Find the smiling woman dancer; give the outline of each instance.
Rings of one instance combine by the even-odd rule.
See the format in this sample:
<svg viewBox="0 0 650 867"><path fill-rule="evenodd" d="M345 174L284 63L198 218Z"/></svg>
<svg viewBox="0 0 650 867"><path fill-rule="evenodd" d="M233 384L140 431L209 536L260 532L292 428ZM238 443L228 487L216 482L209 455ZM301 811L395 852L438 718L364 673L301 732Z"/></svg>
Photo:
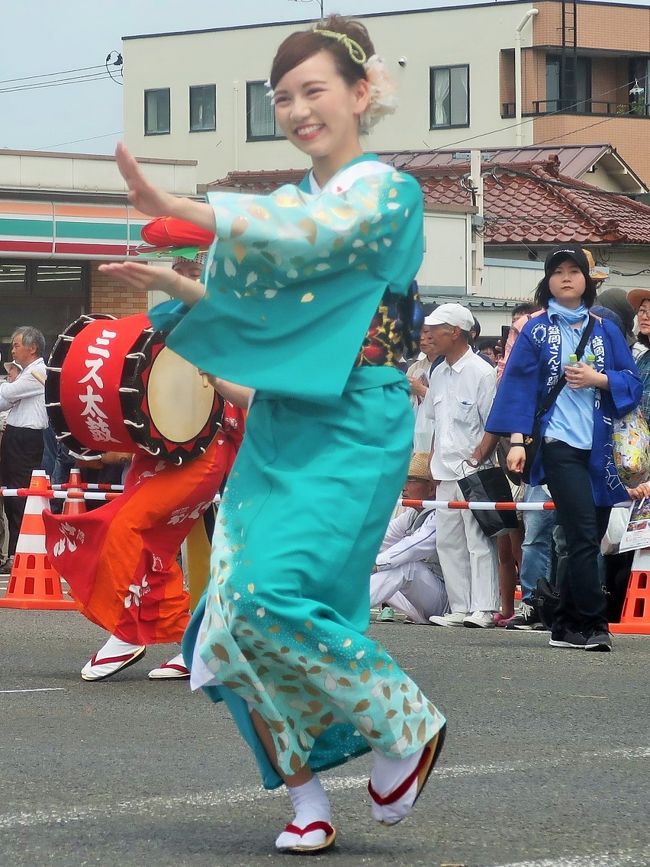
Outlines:
<svg viewBox="0 0 650 867"><path fill-rule="evenodd" d="M445 719L380 645L364 634L370 617L368 577L407 470L412 436L408 383L396 365L401 356L406 292L422 260L422 197L417 182L362 152L359 135L394 106L393 87L363 25L334 15L308 31L294 33L282 43L274 59L270 81L277 122L289 141L311 158L313 169L298 187L286 186L267 196L211 193L208 205L175 198L150 187L132 157L121 147L116 154L134 205L149 214L173 214L217 232L206 266L206 289L162 269L131 263L101 266L133 286L163 285L183 305L170 301L151 313L157 327L176 323L167 343L203 370L256 389L245 436L219 512L208 589L183 641L194 688L201 687L216 701L224 699L255 756L267 789L286 783L296 815L276 840L277 849L300 853L328 849L336 838L328 799L315 773L373 749L374 760L369 786L374 819L393 825L408 815L432 769L444 740Z"/></svg>

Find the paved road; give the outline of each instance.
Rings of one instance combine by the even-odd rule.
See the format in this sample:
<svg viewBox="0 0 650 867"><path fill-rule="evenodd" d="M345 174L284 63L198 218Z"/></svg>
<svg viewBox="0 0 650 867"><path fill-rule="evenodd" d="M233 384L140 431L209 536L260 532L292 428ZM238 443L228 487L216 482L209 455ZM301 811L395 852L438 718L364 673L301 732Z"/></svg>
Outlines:
<svg viewBox="0 0 650 867"><path fill-rule="evenodd" d="M364 788L370 763L366 757L323 776L333 798L339 837L335 851L311 860L339 867L398 865L467 865L485 867L648 867L650 863L650 638L619 637L612 655L548 649L545 635L378 624L372 629L449 716L449 736L440 765L410 820L391 830L373 824ZM143 661L108 683L84 684L78 670L102 639L100 631L74 613L0 611L0 864L15 867L103 865L114 867L250 867L289 860L273 852L273 838L289 817L286 795L261 792L254 767L225 712L190 692L186 683L150 683L144 675L174 648L153 648Z"/></svg>

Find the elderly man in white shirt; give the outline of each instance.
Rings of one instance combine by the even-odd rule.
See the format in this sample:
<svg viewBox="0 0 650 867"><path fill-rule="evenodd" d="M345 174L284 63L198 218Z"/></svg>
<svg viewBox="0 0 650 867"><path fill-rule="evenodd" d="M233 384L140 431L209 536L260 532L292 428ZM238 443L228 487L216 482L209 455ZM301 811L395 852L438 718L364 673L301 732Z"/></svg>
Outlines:
<svg viewBox="0 0 650 867"><path fill-rule="evenodd" d="M438 483L436 496L440 501L465 500L457 483L459 479L476 471L475 463L489 459L491 452L484 428L496 390L496 370L473 352L469 344L469 333L474 326L474 319L469 310L459 304L441 304L424 322L431 328L434 347L446 359L432 372L423 410L432 421L434 432L430 458L430 474ZM437 548L452 613L441 616L431 616L430 621L436 625L487 628L494 626L494 613L499 610L498 561L495 540L485 536L470 511L440 509L437 513Z"/></svg>
<svg viewBox="0 0 650 867"><path fill-rule="evenodd" d="M37 329L29 326L21 326L14 331L11 338L12 357L23 368L14 380L0 384L0 411L9 410L0 448L0 472L2 484L10 488L29 487L32 470L40 468L43 452L43 433L48 423L45 406L44 389L46 370L44 359L45 343L44 335ZM24 498L7 498L4 503L9 532L8 552L10 566L15 552L25 505Z"/></svg>
<svg viewBox="0 0 650 867"><path fill-rule="evenodd" d="M448 609L447 595L436 550L436 520L435 509L407 508L407 509L391 520L382 543L370 581L370 597L371 607L382 603L404 614L414 623L427 623L430 616L444 614ZM412 457L403 494L404 499L426 500L434 497L435 489L429 475L428 462L428 453L415 453ZM380 620L389 619L380 615Z"/></svg>

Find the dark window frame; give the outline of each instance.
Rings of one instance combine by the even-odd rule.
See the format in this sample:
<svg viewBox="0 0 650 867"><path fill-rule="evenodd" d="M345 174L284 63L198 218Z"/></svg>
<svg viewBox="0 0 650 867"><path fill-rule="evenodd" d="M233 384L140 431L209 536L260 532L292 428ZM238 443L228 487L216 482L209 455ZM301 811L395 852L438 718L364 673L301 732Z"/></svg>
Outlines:
<svg viewBox="0 0 650 867"><path fill-rule="evenodd" d="M194 133L201 132L216 131L217 127L217 91L216 84L202 84L200 85L190 85L188 94L189 106L189 132ZM214 114L214 122L212 126L208 126L192 127L192 92L200 90L208 90L209 88L212 92L213 96Z"/></svg>
<svg viewBox="0 0 650 867"><path fill-rule="evenodd" d="M253 135L251 131L251 91L253 87L266 86L265 82L260 80L252 80L246 82L246 142L273 141L285 140L286 138L282 133L278 133L278 128L274 115L273 118L274 134L270 135ZM269 104L271 99L264 94L264 98L269 100Z"/></svg>
<svg viewBox="0 0 650 867"><path fill-rule="evenodd" d="M470 63L463 63L461 64L450 64L435 66L429 68L429 116L430 130L462 128L466 128L470 127ZM466 69L466 113L467 121L464 123L451 123L452 112L451 99L451 86L449 95L450 103L450 107L449 111L450 123L446 124L441 124L435 123L435 88L434 81L436 71L445 70L449 72L451 81L451 71L455 69Z"/></svg>
<svg viewBox="0 0 650 867"><path fill-rule="evenodd" d="M168 135L171 134L171 96L170 87L165 88L151 88L144 90L144 136ZM168 128L165 130L149 130L148 103L147 96L153 93L167 93L168 111Z"/></svg>

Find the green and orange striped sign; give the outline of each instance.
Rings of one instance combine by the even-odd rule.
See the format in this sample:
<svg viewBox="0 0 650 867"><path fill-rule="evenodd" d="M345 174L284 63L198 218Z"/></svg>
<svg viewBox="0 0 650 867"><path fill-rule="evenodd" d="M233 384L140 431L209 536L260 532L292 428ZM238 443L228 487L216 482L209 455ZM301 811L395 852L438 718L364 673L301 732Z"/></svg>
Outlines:
<svg viewBox="0 0 650 867"><path fill-rule="evenodd" d="M127 205L93 205L60 203L51 201L35 202L0 200L0 254L41 254L48 257L86 256L94 259L133 256L141 242L140 230L148 221L147 217Z"/></svg>

